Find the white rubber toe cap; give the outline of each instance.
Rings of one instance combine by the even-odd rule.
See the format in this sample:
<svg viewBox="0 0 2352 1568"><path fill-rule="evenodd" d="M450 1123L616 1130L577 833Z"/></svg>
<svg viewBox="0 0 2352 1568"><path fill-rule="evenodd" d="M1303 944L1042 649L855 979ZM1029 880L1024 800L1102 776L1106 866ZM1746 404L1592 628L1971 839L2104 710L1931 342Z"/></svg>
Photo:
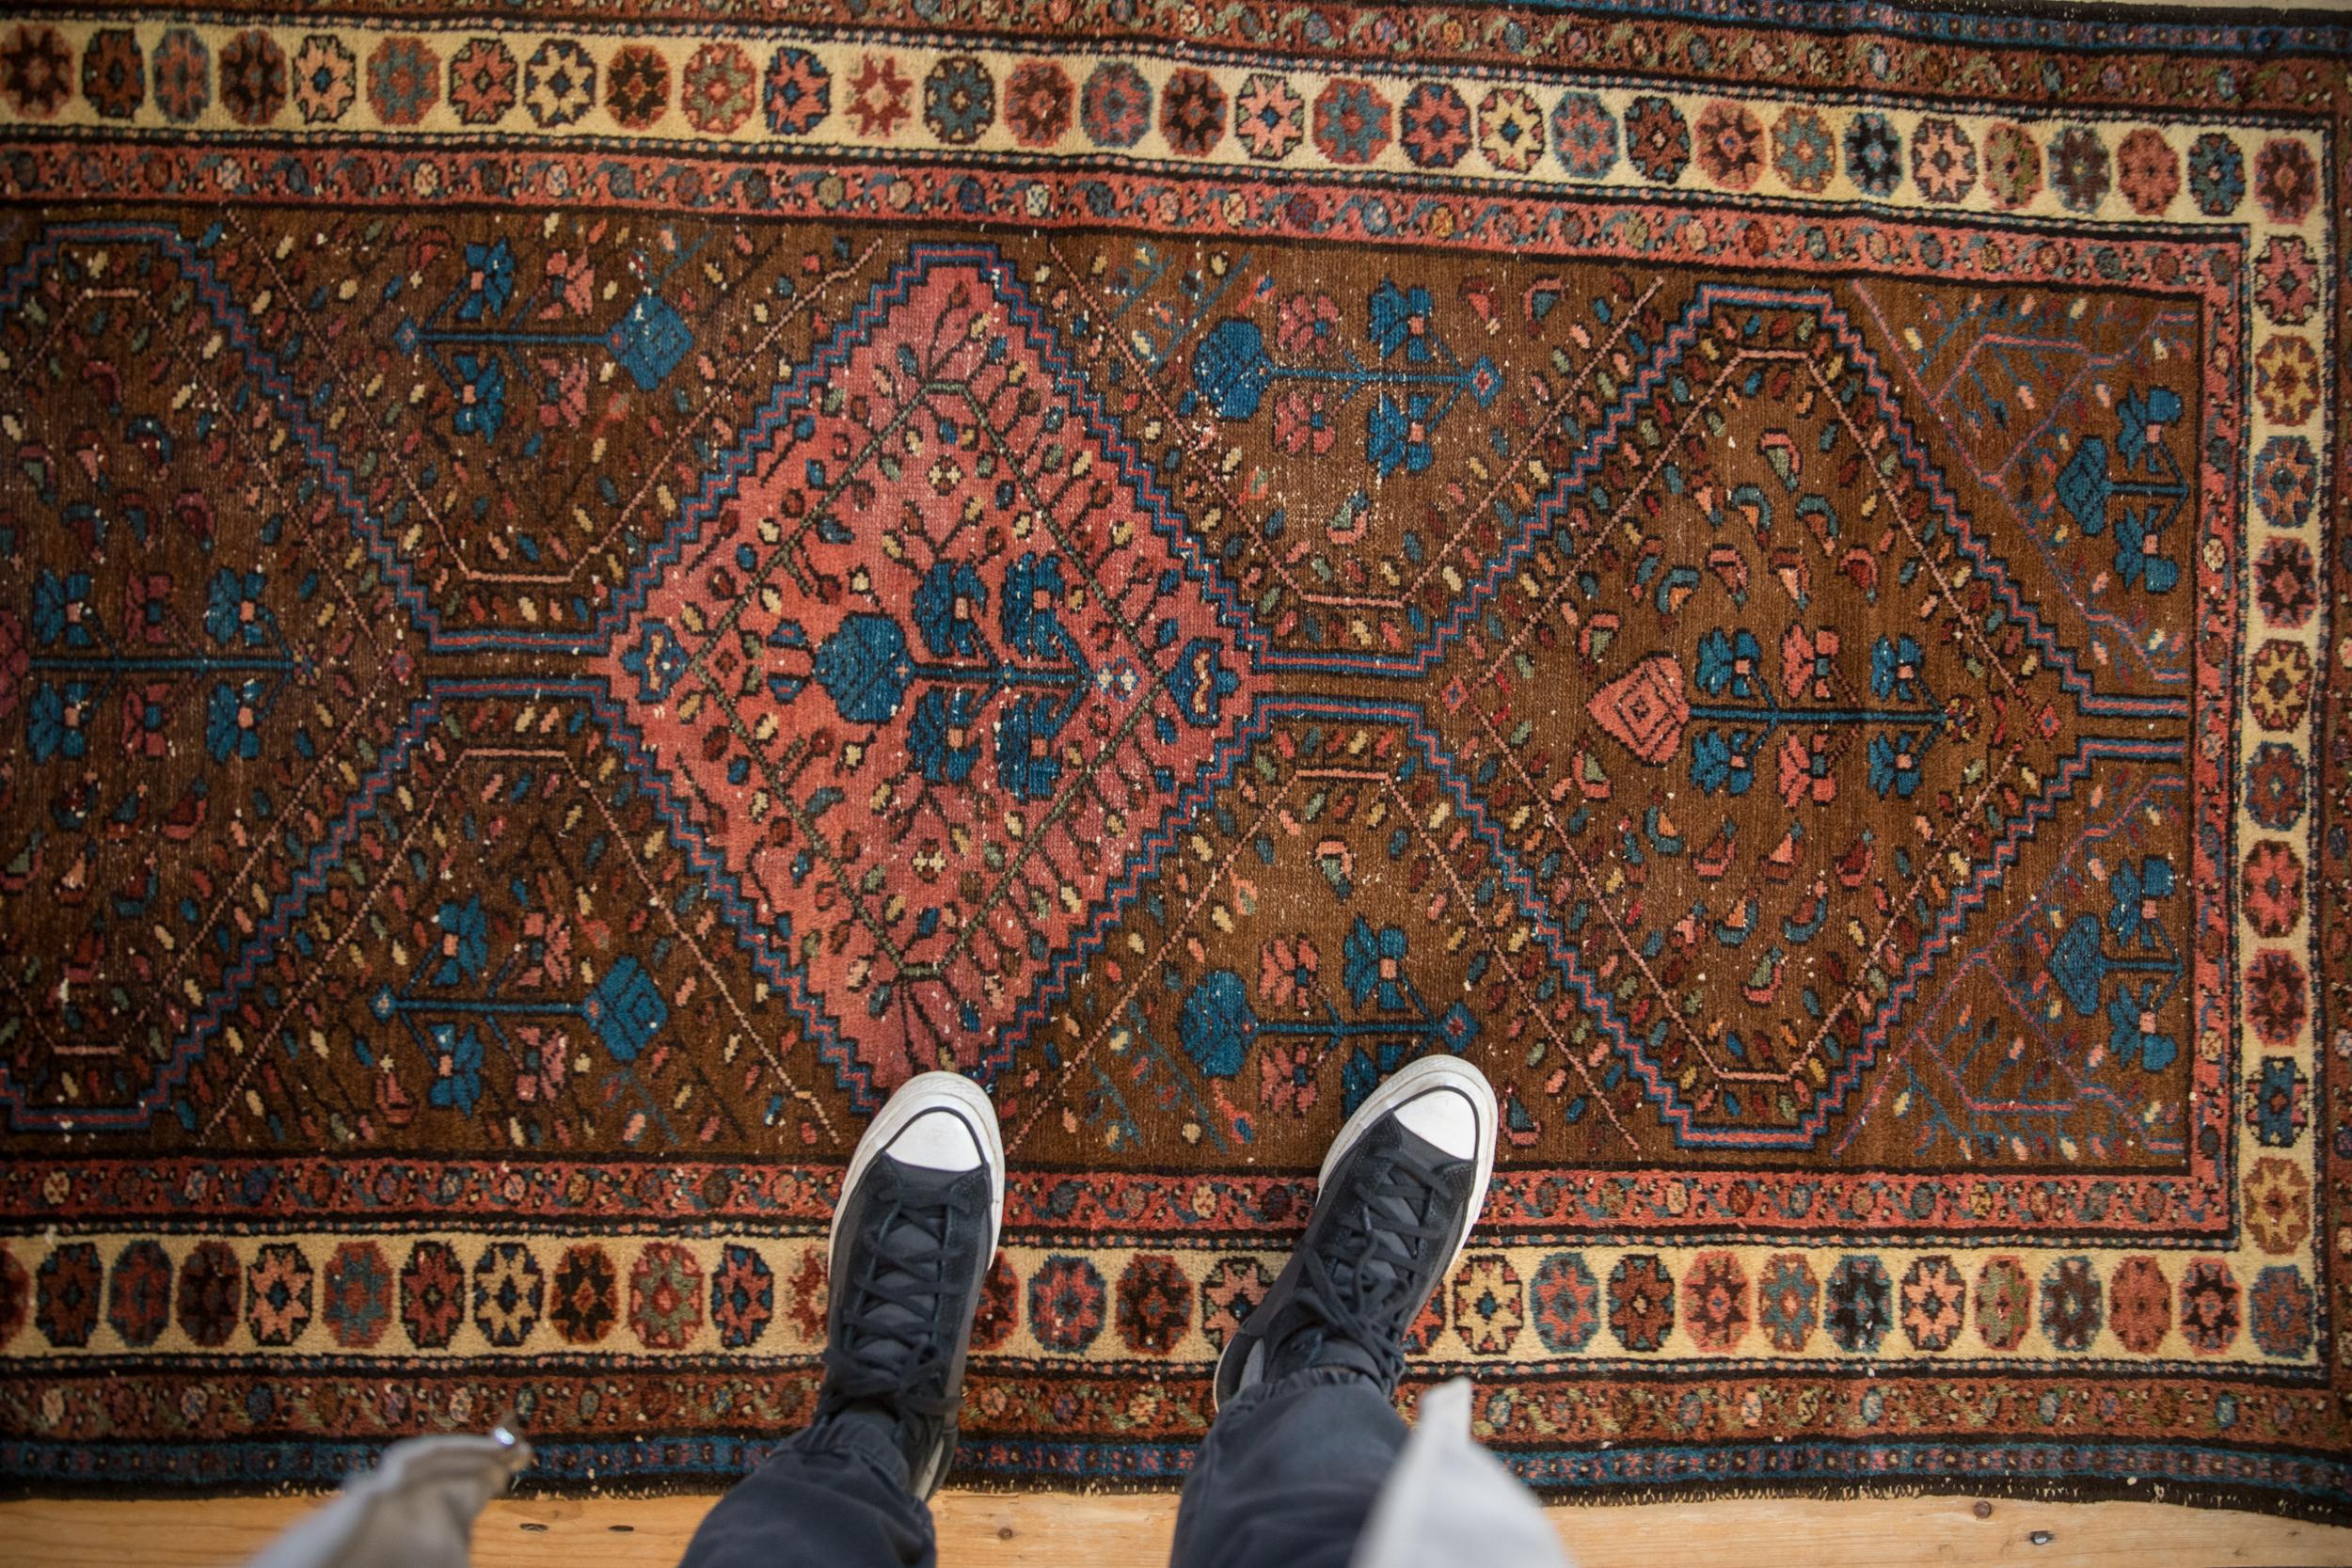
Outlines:
<svg viewBox="0 0 2352 1568"><path fill-rule="evenodd" d="M1452 1087L1436 1087L1408 1101L1394 1112L1397 1120L1408 1130L1456 1160L1476 1158L1480 1151L1480 1122L1474 1106L1467 1095Z"/></svg>
<svg viewBox="0 0 2352 1568"><path fill-rule="evenodd" d="M885 1152L903 1164L951 1172L976 1169L985 1162L985 1154L966 1119L953 1110L940 1109L923 1113L911 1121L887 1146Z"/></svg>

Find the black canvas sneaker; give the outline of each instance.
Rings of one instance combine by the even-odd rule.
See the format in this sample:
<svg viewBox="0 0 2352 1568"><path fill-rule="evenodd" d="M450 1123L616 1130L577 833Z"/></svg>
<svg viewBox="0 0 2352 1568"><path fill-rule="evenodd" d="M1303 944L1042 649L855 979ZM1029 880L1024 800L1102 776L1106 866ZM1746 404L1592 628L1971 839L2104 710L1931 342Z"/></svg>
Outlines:
<svg viewBox="0 0 2352 1568"><path fill-rule="evenodd" d="M1350 1368L1393 1392L1404 1364L1403 1338L1428 1299L1453 1269L1484 1202L1496 1148L1498 1115L1495 1092L1477 1068L1450 1055L1414 1060L1385 1082L1345 1123L1322 1166L1317 1202L1304 1236L1266 1296L1222 1351L1214 1389L1220 1404L1251 1385L1310 1366Z"/></svg>
<svg viewBox="0 0 2352 1568"><path fill-rule="evenodd" d="M1006 1161L993 1108L980 1087L954 1072L929 1072L901 1085L861 1138L846 1174L831 1233L828 1335L817 1424L838 1420L868 1421L889 1433L907 1460L910 1490L926 1499L940 1487L953 1452L966 1357L983 1282L996 1247L1004 1202Z"/></svg>

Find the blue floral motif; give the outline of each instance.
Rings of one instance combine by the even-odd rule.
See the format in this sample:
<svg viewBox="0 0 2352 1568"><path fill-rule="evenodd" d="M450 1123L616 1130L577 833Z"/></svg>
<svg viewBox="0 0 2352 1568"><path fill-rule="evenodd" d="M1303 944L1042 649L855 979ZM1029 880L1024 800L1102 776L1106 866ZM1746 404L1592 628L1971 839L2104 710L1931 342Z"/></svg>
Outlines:
<svg viewBox="0 0 2352 1568"><path fill-rule="evenodd" d="M1880 700L1893 699L1915 703L1919 699L1918 673L1922 658L1921 646L1915 638L1905 635L1897 640L1882 636L1874 642L1871 657L1871 689Z"/></svg>
<svg viewBox="0 0 2352 1568"><path fill-rule="evenodd" d="M2112 1027L2109 1043L2110 1053L2121 1063L2137 1066L2147 1072L2156 1072L2170 1065L2177 1056L2177 1044L2170 1036L2153 1031L2152 1024L2158 1000L2153 984L2142 984L2136 997L2128 986L2121 990L2106 1008Z"/></svg>
<svg viewBox="0 0 2352 1568"><path fill-rule="evenodd" d="M1313 391L1293 394L1277 416L1277 436L1288 451L1300 451L1306 436L1318 453L1327 449L1338 413L1367 391L1375 394L1365 407L1365 457L1382 479L1403 470L1418 475L1432 467L1431 431L1445 420L1465 392L1482 408L1491 406L1504 388L1504 376L1490 357L1482 356L1466 367L1432 326L1432 295L1425 286L1403 287L1386 278L1367 295L1368 338L1376 353L1362 357L1352 348L1334 350L1320 345L1328 323L1319 319L1311 328L1315 364L1280 364L1269 354L1262 327L1243 318L1227 319L1203 337L1191 360L1195 388L1182 399L1181 412L1203 404L1223 420L1245 420L1257 413L1269 388L1279 379L1311 382Z"/></svg>
<svg viewBox="0 0 2352 1568"><path fill-rule="evenodd" d="M1728 737L1711 728L1697 735L1693 741L1691 773L1693 784L1710 795L1722 790L1734 797L1746 795L1754 782L1749 735L1744 731L1738 731Z"/></svg>
<svg viewBox="0 0 2352 1568"><path fill-rule="evenodd" d="M1252 322L1236 318L1224 321L1205 336L1194 354L1191 369L1196 389L1220 419L1244 420L1254 416L1274 375L1274 367L1265 350L1262 330Z"/></svg>
<svg viewBox="0 0 2352 1568"><path fill-rule="evenodd" d="M1753 676L1762 656L1757 639L1744 627L1730 635L1719 628L1710 630L1702 638L1697 652L1696 679L1708 693L1719 695L1725 691L1743 699L1753 699L1757 693Z"/></svg>
<svg viewBox="0 0 2352 1568"><path fill-rule="evenodd" d="M692 332L674 307L658 295L648 294L638 299L625 315L605 335L605 346L642 391L659 388L692 346Z"/></svg>
<svg viewBox="0 0 2352 1568"><path fill-rule="evenodd" d="M2111 907L2106 926L2122 942L2148 947L2159 944L2160 932L2144 906L2150 901L2170 896L2175 886L2173 870L2166 857L2147 856L2136 865L2125 860L2110 878Z"/></svg>
<svg viewBox="0 0 2352 1568"><path fill-rule="evenodd" d="M911 673L906 659L908 650L902 628L888 615L859 611L846 618L839 628L819 646L812 662L815 681L828 693L844 721L859 723L881 723L893 719L900 707Z"/></svg>
<svg viewBox="0 0 2352 1568"><path fill-rule="evenodd" d="M61 643L70 648L89 648L95 643L86 615L92 579L87 573L75 573L62 578L53 570L44 569L35 583L30 621L36 641L45 647Z"/></svg>
<svg viewBox="0 0 2352 1568"><path fill-rule="evenodd" d="M265 691L260 679L215 684L208 697L206 721L207 749L215 761L226 763L232 755L250 761L260 752L260 718L264 708Z"/></svg>
<svg viewBox="0 0 2352 1568"><path fill-rule="evenodd" d="M2122 474L2109 473L2110 452L2106 443L2095 436L2084 438L2057 480L2058 501L2089 536L2103 534L2112 519L2115 532L2112 563L2119 582L2151 594L2168 594L2179 584L2182 569L2178 561L2159 548L2159 532L2181 513L2190 490L2162 439L2166 428L2182 418L2183 404L2178 394L2162 388L2132 389L2118 405L2114 455L2122 458Z"/></svg>
<svg viewBox="0 0 2352 1568"><path fill-rule="evenodd" d="M2152 510L2127 510L2116 523L2114 565L2122 581L2128 585L2137 583L2152 594L2169 593L2180 580L2179 562L2156 550L2158 522Z"/></svg>
<svg viewBox="0 0 2352 1568"><path fill-rule="evenodd" d="M1352 1116L1390 1074L1406 1060L1406 1047L1404 1041L1385 1041L1371 1049L1359 1047L1352 1053L1343 1068L1343 1114Z"/></svg>
<svg viewBox="0 0 2352 1568"><path fill-rule="evenodd" d="M919 770L929 782L961 784L968 777L979 754L979 742L975 729L976 705L969 690L931 689L919 699L909 726L908 749Z"/></svg>
<svg viewBox="0 0 2352 1568"><path fill-rule="evenodd" d="M634 645L624 652L621 661L623 669L639 678L638 701L650 705L663 702L688 668L691 658L672 629L660 620L646 620Z"/></svg>
<svg viewBox="0 0 2352 1568"><path fill-rule="evenodd" d="M1062 765L1050 745L1058 732L1060 717L1055 698L1042 692L1009 699L996 722L996 768L999 784L1025 801L1050 798L1057 783Z"/></svg>
<svg viewBox="0 0 2352 1568"><path fill-rule="evenodd" d="M463 253L470 285L458 309L459 319L470 323L502 315L511 296L515 281L516 262L507 242L502 237L490 245L468 244Z"/></svg>
<svg viewBox="0 0 2352 1568"><path fill-rule="evenodd" d="M2053 947L2045 965L2052 978L2078 1013L2089 1017L2098 1011L2108 965L2102 946L2101 923L2094 915L2083 914L2072 921Z"/></svg>
<svg viewBox="0 0 2352 1568"><path fill-rule="evenodd" d="M1434 305L1428 289L1418 285L1403 291L1391 279L1384 279L1368 298L1369 332L1385 359L1403 348L1409 362L1425 363L1433 357L1427 330Z"/></svg>
<svg viewBox="0 0 2352 1568"><path fill-rule="evenodd" d="M264 574L257 569L241 574L225 567L216 572L208 588L207 605L203 623L207 633L224 648L241 638L247 646L262 646L268 640L269 615L260 603L265 587Z"/></svg>
<svg viewBox="0 0 2352 1568"><path fill-rule="evenodd" d="M479 976L486 967L488 953L487 920L478 895L462 905L454 901L443 901L437 911L436 925L442 933L441 960L430 977L433 984L449 987Z"/></svg>
<svg viewBox="0 0 2352 1568"><path fill-rule="evenodd" d="M1353 1001L1359 1007L1375 995L1380 1010L1398 1011L1408 1006L1403 983L1403 965L1408 951L1407 938L1400 927L1382 927L1376 933L1360 914L1344 939L1343 978Z"/></svg>
<svg viewBox="0 0 2352 1568"><path fill-rule="evenodd" d="M459 382L459 403L453 416L453 430L459 435L475 435L486 441L494 439L503 425L505 379L501 362L494 356L457 355L453 363Z"/></svg>
<svg viewBox="0 0 2352 1568"><path fill-rule="evenodd" d="M2184 408L2178 394L2164 387L2128 393L2120 407L2121 427L2116 445L2129 467L2156 468L2154 439L2163 427L2180 420Z"/></svg>
<svg viewBox="0 0 2352 1568"><path fill-rule="evenodd" d="M1066 589L1059 555L1030 552L1020 557L1007 572L1000 618L1004 637L1016 651L1031 658L1045 657L1057 650L1059 627L1056 609Z"/></svg>
<svg viewBox="0 0 2352 1568"><path fill-rule="evenodd" d="M27 735L31 753L36 763L55 759L74 760L85 756L87 746L86 721L90 692L87 682L69 682L61 689L54 684L44 684L35 693L27 711Z"/></svg>
<svg viewBox="0 0 2352 1568"><path fill-rule="evenodd" d="M1429 468L1434 458L1425 435L1433 401L1427 393L1409 393L1406 404L1401 406L1394 396L1384 392L1368 416L1367 454L1380 476L1385 479L1402 466L1410 473L1419 474Z"/></svg>
<svg viewBox="0 0 2352 1568"><path fill-rule="evenodd" d="M666 1023L669 1011L657 985L633 956L624 955L609 969L583 1004L582 1010L615 1062L632 1063Z"/></svg>
<svg viewBox="0 0 2352 1568"><path fill-rule="evenodd" d="M1449 1006L1437 1022L1436 1034L1453 1054L1464 1054L1482 1031L1478 1022L1466 1006L1458 1001Z"/></svg>
<svg viewBox="0 0 2352 1568"><path fill-rule="evenodd" d="M942 560L933 563L914 594L914 614L926 645L935 657L972 657L979 650L978 619L987 605L987 590L977 574L967 562Z"/></svg>
<svg viewBox="0 0 2352 1568"><path fill-rule="evenodd" d="M430 1026L434 1077L427 1098L431 1104L458 1111L461 1116L471 1117L481 1097L485 1050L474 1026L444 1022Z"/></svg>
<svg viewBox="0 0 2352 1568"><path fill-rule="evenodd" d="M1899 731L1894 735L1876 735L1870 738L1867 751L1867 781L1870 788L1883 799L1891 794L1907 800L1915 794L1921 781L1920 748L1910 734Z"/></svg>
<svg viewBox="0 0 2352 1568"><path fill-rule="evenodd" d="M2087 534L2097 535L2105 531L2107 508L2114 490L2108 470L2109 461L2106 442L2098 436L2085 437L2059 476L2056 492L2060 501Z"/></svg>
<svg viewBox="0 0 2352 1568"><path fill-rule="evenodd" d="M1259 1022L1248 1003L1247 987L1239 974L1229 969L1215 969L1205 975L1186 993L1178 1022L1179 1039L1188 1057L1209 1077L1224 1079L1235 1076L1244 1066Z"/></svg>

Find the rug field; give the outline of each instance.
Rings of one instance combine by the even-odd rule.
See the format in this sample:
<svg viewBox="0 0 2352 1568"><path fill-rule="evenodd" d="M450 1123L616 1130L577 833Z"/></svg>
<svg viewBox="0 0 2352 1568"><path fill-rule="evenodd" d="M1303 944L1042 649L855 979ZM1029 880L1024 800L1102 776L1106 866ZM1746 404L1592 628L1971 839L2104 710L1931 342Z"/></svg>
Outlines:
<svg viewBox="0 0 2352 1568"><path fill-rule="evenodd" d="M133 1495L324 1485L396 1436L514 1419L533 1435L540 1485L620 1491L718 1486L807 1418L819 1371L830 1204L863 1122L910 1073L951 1067L990 1088L1015 1168L978 1333L957 1477L996 1486L1172 1486L1209 1416L1209 1369L1301 1227L1329 1135L1390 1070L1431 1051L1475 1059L1502 1098L1504 1154L1470 1252L1416 1326L1408 1387L1473 1376L1480 1434L1549 1496L1597 1500L1779 1490L2163 1497L2352 1519L2352 982L2342 424L2352 33L2324 19L1931 11L1795 0L1397 8L1125 0L518 0L505 7L87 4L0 23L0 1485Z"/></svg>

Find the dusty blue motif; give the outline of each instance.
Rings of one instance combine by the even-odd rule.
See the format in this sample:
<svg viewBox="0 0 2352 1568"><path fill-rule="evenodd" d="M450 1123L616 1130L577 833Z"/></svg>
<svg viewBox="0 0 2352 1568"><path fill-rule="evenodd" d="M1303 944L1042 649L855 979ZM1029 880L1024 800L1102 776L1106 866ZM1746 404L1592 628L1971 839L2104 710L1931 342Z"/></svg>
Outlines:
<svg viewBox="0 0 2352 1568"><path fill-rule="evenodd" d="M216 572L209 586L204 628L216 643L225 647L241 639L248 646L262 646L268 641L271 624L268 611L260 605L265 586L264 574L257 569L241 574L225 567Z"/></svg>
<svg viewBox="0 0 2352 1568"><path fill-rule="evenodd" d="M582 1005L582 1010L615 1062L632 1063L666 1023L669 1010L656 983L633 956L624 955L610 968Z"/></svg>
<svg viewBox="0 0 2352 1568"><path fill-rule="evenodd" d="M2178 520L2190 494L2187 482L2162 438L2165 430L2180 420L2184 407L2177 393L2157 388L2128 392L2117 408L2118 428L2113 454L2101 436L2085 436L2058 477L2056 491L2059 503L2087 535L2097 536L2115 525L2113 564L2119 582L2150 594L2168 594L2180 582L2181 563L2162 550L2162 532ZM2110 471L2120 456L2122 473Z"/></svg>
<svg viewBox="0 0 2352 1568"><path fill-rule="evenodd" d="M453 418L453 429L458 434L472 434L486 441L495 439L504 422L505 373L501 360L486 355L456 355L454 364L460 395Z"/></svg>
<svg viewBox="0 0 2352 1568"><path fill-rule="evenodd" d="M999 783L1024 800L1043 800L1053 795L1062 767L1051 745L1065 717L1054 696L1041 692L1009 698L996 721L996 763Z"/></svg>
<svg viewBox="0 0 2352 1568"><path fill-rule="evenodd" d="M1259 1024L1248 1004L1246 986L1239 975L1230 969L1216 969L1205 975L1188 991L1178 1021L1178 1037L1187 1055L1204 1074L1216 1078L1232 1078L1247 1063L1249 1045Z"/></svg>
<svg viewBox="0 0 2352 1568"><path fill-rule="evenodd" d="M1381 394L1376 404L1368 412L1367 455L1378 474L1385 479L1401 467L1414 475L1428 470L1434 455L1426 438L1432 401L1428 395L1415 392L1402 404L1387 393Z"/></svg>
<svg viewBox="0 0 2352 1568"><path fill-rule="evenodd" d="M1376 995L1379 1008L1393 1012L1406 1007L1406 998L1402 983L1402 966L1408 954L1407 937L1400 927L1389 925L1375 931L1362 916L1357 916L1343 943L1343 980L1355 1004L1360 1007Z"/></svg>
<svg viewBox="0 0 2352 1568"><path fill-rule="evenodd" d="M2149 855L2136 864L2127 860L2119 864L2110 879L2111 907L2106 925L2118 940L2128 945L2156 946L2162 939L2161 928L2148 916L2147 904L2170 896L2174 890L2174 874L2168 858Z"/></svg>
<svg viewBox="0 0 2352 1568"><path fill-rule="evenodd" d="M1899 733L1875 735L1870 737L1867 752L1868 765L1867 781L1873 791L1883 798L1892 794L1906 800L1913 796L1920 784L1919 748L1909 736Z"/></svg>
<svg viewBox="0 0 2352 1568"><path fill-rule="evenodd" d="M431 977L435 985L450 986L479 977L486 966L488 954L487 919L481 899L477 895L462 905L454 901L443 901L437 913L436 925L443 934L442 959Z"/></svg>
<svg viewBox="0 0 2352 1568"><path fill-rule="evenodd" d="M1696 677L1701 688L1714 696L1727 692L1739 698L1754 698L1757 693L1754 676L1761 657L1760 645L1753 633L1743 627L1729 635L1718 627L1703 635L1697 652Z"/></svg>
<svg viewBox="0 0 2352 1568"><path fill-rule="evenodd" d="M926 646L935 657L972 657L979 648L977 617L985 611L988 592L976 571L966 562L944 560L934 563L917 588L914 599L914 614Z"/></svg>
<svg viewBox="0 0 2352 1568"><path fill-rule="evenodd" d="M1709 795L1721 789L1732 796L1742 796L1753 786L1752 740L1748 731L1734 731L1729 736L1710 728L1693 736L1691 773L1692 781Z"/></svg>
<svg viewBox="0 0 2352 1568"><path fill-rule="evenodd" d="M35 582L30 623L36 641L42 645L83 649L95 645L87 613L92 582L88 573L75 573L62 577L52 569L44 569Z"/></svg>
<svg viewBox="0 0 2352 1568"><path fill-rule="evenodd" d="M86 724L90 692L88 683L76 681L63 685L44 684L36 691L27 710L27 728L29 750L36 762L80 759L87 751Z"/></svg>
<svg viewBox="0 0 2352 1568"><path fill-rule="evenodd" d="M659 388L692 346L692 333L677 311L661 296L651 294L641 297L605 337L606 346L641 391Z"/></svg>
<svg viewBox="0 0 2352 1568"><path fill-rule="evenodd" d="M1209 332L1195 351L1191 368L1197 392L1221 420L1245 420L1255 415L1276 371L1266 353L1261 329L1249 321L1232 318Z"/></svg>
<svg viewBox="0 0 2352 1568"><path fill-rule="evenodd" d="M1435 460L1429 438L1467 391L1480 408L1490 406L1502 388L1502 376L1490 358L1483 356L1466 367L1432 325L1433 298L1422 285L1405 288L1385 277L1366 297L1366 335L1375 353L1370 364L1351 347L1303 364L1283 364L1271 357L1260 325L1244 318L1228 319L1204 334L1192 358L1193 388L1179 404L1182 413L1204 403L1220 420L1245 420L1257 415L1272 384L1280 379L1338 388L1335 404L1317 406L1308 419L1324 422L1367 389L1375 395L1365 416L1365 460L1384 478L1398 471L1424 473Z"/></svg>
<svg viewBox="0 0 2352 1568"><path fill-rule="evenodd" d="M1004 598L1000 609L1003 635L1016 652L1032 658L1047 657L1057 651L1060 628L1055 607L1065 593L1061 561L1057 554L1040 555L1027 551L1007 571Z"/></svg>
<svg viewBox="0 0 2352 1568"><path fill-rule="evenodd" d="M1905 635L1896 641L1881 635L1874 642L1871 658L1871 686L1874 696L1882 700L1918 701L1918 673L1923 651L1915 638Z"/></svg>
<svg viewBox="0 0 2352 1568"><path fill-rule="evenodd" d="M923 776L931 783L961 784L970 775L980 750L975 725L977 706L971 690L932 688L919 698L908 729L908 749Z"/></svg>
<svg viewBox="0 0 2352 1568"><path fill-rule="evenodd" d="M470 1117L480 1100L483 1086L484 1048L474 1026L441 1022L428 1028L434 1078L427 1094L428 1102Z"/></svg>
<svg viewBox="0 0 2352 1568"><path fill-rule="evenodd" d="M1385 359L1403 348L1408 360L1423 364L1433 357L1428 336L1433 302L1429 291L1422 285L1401 290L1393 280L1384 279L1372 293L1367 304L1370 336Z"/></svg>
<svg viewBox="0 0 2352 1568"><path fill-rule="evenodd" d="M2170 1036L2141 1025L2143 1017L2152 1016L2159 1002L2155 984L2142 983L2136 997L2128 986L2118 990L2107 1009L2112 1027L2109 1045L2111 1054L2118 1060L2153 1073L2169 1066L2177 1056L2177 1045Z"/></svg>
<svg viewBox="0 0 2352 1568"><path fill-rule="evenodd" d="M502 316L513 291L516 267L513 253L502 237L490 245L469 244L465 246L464 257L469 277L480 279L465 295L456 311L459 319L469 323Z"/></svg>
<svg viewBox="0 0 2352 1568"><path fill-rule="evenodd" d="M907 660L908 648L902 628L888 615L860 611L846 618L839 628L818 647L813 663L814 679L829 694L841 716L851 722L881 723L894 718L902 703L911 673Z"/></svg>
<svg viewBox="0 0 2352 1568"><path fill-rule="evenodd" d="M252 761L260 752L260 720L265 710L267 696L263 683L258 678L240 682L222 682L213 686L207 703L206 734L208 752L215 762L227 762L232 756Z"/></svg>

